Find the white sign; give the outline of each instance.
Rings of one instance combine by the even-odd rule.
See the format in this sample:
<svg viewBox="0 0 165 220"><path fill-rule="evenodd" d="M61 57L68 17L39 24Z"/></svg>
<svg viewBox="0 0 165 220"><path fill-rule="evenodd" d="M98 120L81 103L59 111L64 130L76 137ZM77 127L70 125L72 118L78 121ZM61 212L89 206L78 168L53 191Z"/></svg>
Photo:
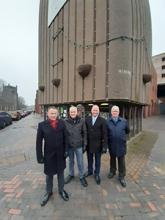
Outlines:
<svg viewBox="0 0 165 220"><path fill-rule="evenodd" d="M118 71L119 73L123 73L126 74L131 75L131 71L123 69L119 69Z"/></svg>
<svg viewBox="0 0 165 220"><path fill-rule="evenodd" d="M55 17L63 6L67 0L49 0L48 3L48 26L49 26Z"/></svg>

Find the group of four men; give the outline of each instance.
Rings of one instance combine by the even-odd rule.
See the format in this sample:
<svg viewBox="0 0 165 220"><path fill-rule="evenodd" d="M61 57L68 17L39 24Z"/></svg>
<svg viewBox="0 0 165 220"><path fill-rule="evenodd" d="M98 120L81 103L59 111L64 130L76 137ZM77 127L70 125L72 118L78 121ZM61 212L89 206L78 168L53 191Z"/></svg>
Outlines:
<svg viewBox="0 0 165 220"><path fill-rule="evenodd" d="M38 163L44 163L44 172L46 175L46 192L41 200L41 206L44 206L48 201L52 194L53 188L53 175L57 174L58 184L58 190L61 197L64 201L69 201L69 194L64 189L64 185L74 179L74 156L76 156L80 181L82 186L87 187L88 184L85 177L93 175L98 186L101 181L100 177L101 159L102 153L106 153L108 147L110 155L110 171L107 178L112 178L116 173L116 157L118 161L119 181L124 188L127 185L124 178L126 173L125 161L126 147L126 136L129 132L129 129L127 121L119 116L119 106L113 106L111 110L111 116L107 121L100 116L99 106L93 104L91 111L91 115L84 119L78 116L77 108L73 106L69 108L69 116L66 120L58 119L58 110L54 107L50 107L48 110L48 119L38 124L36 143L36 154ZM87 154L88 167L87 172L84 172L83 154L86 150ZM64 180L64 170L66 167L66 157L69 156L69 174ZM95 166L93 170L93 162L95 158ZM44 141L44 149L43 146L43 139Z"/></svg>

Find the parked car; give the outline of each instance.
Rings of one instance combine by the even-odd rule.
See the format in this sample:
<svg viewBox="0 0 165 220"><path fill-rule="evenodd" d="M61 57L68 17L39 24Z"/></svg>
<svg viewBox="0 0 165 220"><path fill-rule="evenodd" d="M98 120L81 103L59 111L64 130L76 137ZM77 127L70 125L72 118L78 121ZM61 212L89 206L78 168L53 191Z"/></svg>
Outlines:
<svg viewBox="0 0 165 220"><path fill-rule="evenodd" d="M10 114L13 121L17 121L21 119L21 114L17 111L12 111L8 113Z"/></svg>
<svg viewBox="0 0 165 220"><path fill-rule="evenodd" d="M8 125L12 124L12 120L11 115L6 112L0 112L0 117L3 118L6 124L7 125Z"/></svg>
<svg viewBox="0 0 165 220"><path fill-rule="evenodd" d="M23 118L26 116L25 111L21 110L18 110L19 113L22 119Z"/></svg>
<svg viewBox="0 0 165 220"><path fill-rule="evenodd" d="M6 125L6 124L5 120L3 116L0 116L0 129L3 129Z"/></svg>

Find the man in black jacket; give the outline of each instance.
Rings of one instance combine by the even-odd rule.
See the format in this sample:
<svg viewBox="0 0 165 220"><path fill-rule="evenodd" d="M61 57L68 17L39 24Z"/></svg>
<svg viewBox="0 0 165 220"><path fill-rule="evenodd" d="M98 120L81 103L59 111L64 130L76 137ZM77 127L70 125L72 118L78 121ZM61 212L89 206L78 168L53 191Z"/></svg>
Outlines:
<svg viewBox="0 0 165 220"><path fill-rule="evenodd" d="M86 149L87 141L86 127L84 119L78 117L77 112L77 107L73 106L71 106L69 110L69 117L65 121L66 128L69 135L68 156L69 154L69 174L65 180L65 184L69 183L74 177L74 156L76 156L79 174L80 181L82 185L82 186L87 187L87 182L84 176L84 170L83 157L83 153Z"/></svg>
<svg viewBox="0 0 165 220"><path fill-rule="evenodd" d="M94 175L96 183L99 185L101 181L100 176L101 159L101 155L102 153L106 153L107 149L107 133L106 120L98 115L100 111L99 108L97 105L93 105L91 112L92 115L86 118L87 134L87 151L88 167L88 171L86 175L87 176L89 176L93 174L93 157L95 157L95 166Z"/></svg>
<svg viewBox="0 0 165 220"><path fill-rule="evenodd" d="M50 107L48 110L48 120L42 122L38 124L37 136L36 141L36 151L37 159L38 163L44 164L44 172L46 175L46 192L43 197L40 204L43 206L47 203L53 192L53 175L57 174L58 184L58 190L61 197L64 201L68 201L69 199L68 193L64 190L64 170L66 167L66 150L68 141L67 140L67 133L65 125L63 121L57 118L58 114L58 110L54 107ZM43 147L43 139L44 141L44 150Z"/></svg>

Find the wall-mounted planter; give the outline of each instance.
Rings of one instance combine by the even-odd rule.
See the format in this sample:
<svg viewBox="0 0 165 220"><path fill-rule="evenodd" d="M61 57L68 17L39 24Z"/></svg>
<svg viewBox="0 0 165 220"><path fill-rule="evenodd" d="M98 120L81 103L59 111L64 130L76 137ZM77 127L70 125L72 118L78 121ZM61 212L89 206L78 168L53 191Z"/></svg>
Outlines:
<svg viewBox="0 0 165 220"><path fill-rule="evenodd" d="M52 80L52 84L57 87L60 85L60 81L62 81L58 78L56 78Z"/></svg>
<svg viewBox="0 0 165 220"><path fill-rule="evenodd" d="M83 79L88 76L91 70L92 66L91 64L82 64L84 65L80 65L78 68L78 72Z"/></svg>
<svg viewBox="0 0 165 220"><path fill-rule="evenodd" d="M45 86L41 85L40 87L39 85L39 90L43 92L45 90Z"/></svg>
<svg viewBox="0 0 165 220"><path fill-rule="evenodd" d="M152 77L151 74L143 74L143 83L145 84L151 81Z"/></svg>

